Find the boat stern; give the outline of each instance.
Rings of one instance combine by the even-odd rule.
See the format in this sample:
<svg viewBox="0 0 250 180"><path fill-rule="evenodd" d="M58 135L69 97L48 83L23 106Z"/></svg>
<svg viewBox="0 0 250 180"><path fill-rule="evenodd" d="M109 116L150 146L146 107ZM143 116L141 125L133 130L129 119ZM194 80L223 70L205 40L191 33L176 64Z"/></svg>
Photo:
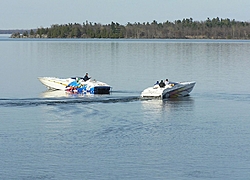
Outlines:
<svg viewBox="0 0 250 180"><path fill-rule="evenodd" d="M90 88L89 92L92 94L110 94L110 91L111 87L109 86L96 86L98 87L94 87Z"/></svg>

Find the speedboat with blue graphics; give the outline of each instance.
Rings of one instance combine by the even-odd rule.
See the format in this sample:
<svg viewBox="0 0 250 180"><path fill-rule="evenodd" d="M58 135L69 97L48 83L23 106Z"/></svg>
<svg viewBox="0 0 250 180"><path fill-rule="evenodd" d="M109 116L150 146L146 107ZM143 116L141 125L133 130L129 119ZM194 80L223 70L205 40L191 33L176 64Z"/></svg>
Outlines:
<svg viewBox="0 0 250 180"><path fill-rule="evenodd" d="M99 81L90 79L86 81L84 81L84 78L80 77L63 78L49 77L38 77L39 81L43 84L50 90L60 90L72 92L77 93L82 93L99 94L110 94L111 86L106 83Z"/></svg>
<svg viewBox="0 0 250 180"><path fill-rule="evenodd" d="M141 97L152 97L165 99L164 98L180 97L187 96L193 89L196 83L195 81L190 81L192 82L170 82L166 85L165 83L162 87L158 84L154 85L153 87L149 87L142 91L144 92L141 93Z"/></svg>

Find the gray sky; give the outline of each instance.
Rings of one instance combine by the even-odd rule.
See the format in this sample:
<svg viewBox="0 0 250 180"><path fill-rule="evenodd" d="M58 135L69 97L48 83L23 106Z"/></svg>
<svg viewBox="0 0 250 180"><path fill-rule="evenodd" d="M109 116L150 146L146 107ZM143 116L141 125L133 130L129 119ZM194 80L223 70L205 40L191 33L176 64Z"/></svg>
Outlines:
<svg viewBox="0 0 250 180"><path fill-rule="evenodd" d="M53 24L82 23L86 21L104 24L108 24L113 21L125 25L129 22L131 23L138 22L151 22L155 20L158 22L172 21L185 18L192 18L196 21L205 21L208 17L211 19L215 17L234 19L237 21L250 21L250 0L169 0L0 0L0 29L28 29L42 27L49 27Z"/></svg>

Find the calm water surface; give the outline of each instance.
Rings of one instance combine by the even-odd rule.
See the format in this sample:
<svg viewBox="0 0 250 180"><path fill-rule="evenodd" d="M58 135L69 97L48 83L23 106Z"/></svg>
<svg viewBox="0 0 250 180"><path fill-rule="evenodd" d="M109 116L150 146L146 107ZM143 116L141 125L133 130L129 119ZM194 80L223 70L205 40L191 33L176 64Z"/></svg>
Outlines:
<svg viewBox="0 0 250 180"><path fill-rule="evenodd" d="M11 39L0 36L0 81L1 85L0 102L0 179L137 179L236 179L250 179L250 85L249 81L250 73L250 41L206 40L55 40ZM112 86L113 92L109 95L69 95L62 92L48 92L44 86L38 81L37 77L46 76L66 77L75 76L83 76L87 71L93 78L106 82ZM158 100L146 100L139 97L142 90L160 80L167 78L174 81L197 81L196 85L190 96L176 99Z"/></svg>

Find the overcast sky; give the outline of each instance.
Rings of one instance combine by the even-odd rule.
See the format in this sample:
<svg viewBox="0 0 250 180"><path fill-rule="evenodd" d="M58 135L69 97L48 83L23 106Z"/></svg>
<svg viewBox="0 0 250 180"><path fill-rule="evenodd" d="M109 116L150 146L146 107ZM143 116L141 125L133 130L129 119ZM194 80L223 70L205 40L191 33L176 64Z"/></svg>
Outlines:
<svg viewBox="0 0 250 180"><path fill-rule="evenodd" d="M131 23L138 22L151 22L155 20L158 22L172 21L185 18L192 18L196 21L205 21L208 17L211 19L215 17L234 19L237 21L246 21L250 22L250 0L169 0L0 0L0 29L29 29L41 27L49 27L53 24L82 23L86 21L104 24L108 24L112 22L116 22L125 25L129 22Z"/></svg>

